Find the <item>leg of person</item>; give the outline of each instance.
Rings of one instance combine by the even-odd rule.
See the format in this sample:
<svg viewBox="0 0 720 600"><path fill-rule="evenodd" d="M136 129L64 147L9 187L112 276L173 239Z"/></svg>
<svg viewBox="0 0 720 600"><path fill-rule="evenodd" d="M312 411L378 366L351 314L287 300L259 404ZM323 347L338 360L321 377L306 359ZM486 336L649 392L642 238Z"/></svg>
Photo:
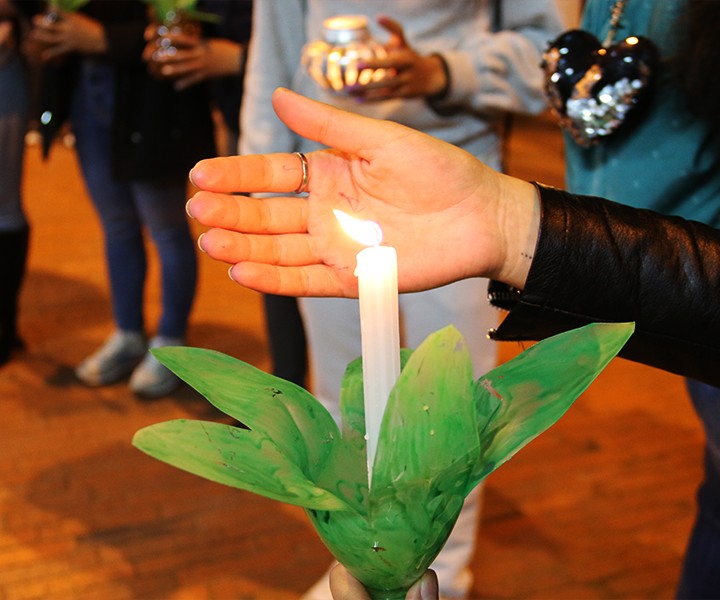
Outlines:
<svg viewBox="0 0 720 600"><path fill-rule="evenodd" d="M498 313L487 301L487 279L469 279L436 289L414 294L403 294L400 299L406 346L415 348L430 334L449 325L454 325L464 337L470 354L476 379L497 365L497 345L487 338L487 331L497 325ZM476 535L481 509L482 484L467 497L457 522L447 542L431 567L438 575L441 596L445 598L462 598L467 596L473 581L472 573L468 567L474 553Z"/></svg>
<svg viewBox="0 0 720 600"><path fill-rule="evenodd" d="M340 423L339 400L342 380L348 364L353 360L361 356L362 350L359 311L359 302L355 299L325 298L299 298L299 305L303 320L306 334L313 394L325 407L339 424Z"/></svg>
<svg viewBox="0 0 720 600"><path fill-rule="evenodd" d="M272 371L274 375L303 387L307 387L307 373L308 365L306 336L297 298L267 294L263 298L266 327L272 364Z"/></svg>
<svg viewBox="0 0 720 600"><path fill-rule="evenodd" d="M143 223L148 229L158 252L161 270L162 310L156 334L150 341L150 348L184 345L189 318L195 296L197 281L197 258L195 246L184 209L187 193L186 177L180 173L177 177L132 182L133 195ZM166 395L179 386L180 380L148 353L132 374L129 387L142 398L154 398Z"/></svg>
<svg viewBox="0 0 720 600"><path fill-rule="evenodd" d="M720 598L720 389L692 380L687 380L687 386L692 401L705 429L706 443L704 458L705 476L697 495L698 508L695 522L692 529L685 556L680 580L677 591L677 599Z"/></svg>
<svg viewBox="0 0 720 600"><path fill-rule="evenodd" d="M23 343L18 333L17 323L18 317L18 304L21 287L25 272L29 235L29 227L25 226L19 229L5 231L0 229L0 281L0 365L4 364L10 359L12 352L23 347Z"/></svg>
<svg viewBox="0 0 720 600"><path fill-rule="evenodd" d="M27 97L24 72L19 59L15 59L0 66L0 88L3 92L0 102L0 258L0 335L0 366L8 361L13 351L22 347L22 342L17 330L18 302L26 267L29 235L29 228L22 206L21 189L25 135L27 122Z"/></svg>
<svg viewBox="0 0 720 600"><path fill-rule="evenodd" d="M85 184L101 222L104 235L106 260L108 268L112 306L116 329L104 344L77 367L76 376L87 385L105 385L118 381L130 374L146 352L143 313L143 293L146 270L146 256L140 220L134 205L132 194L128 184L113 179L111 162L112 144L112 123L114 111L114 73L111 66L85 63L73 101L71 118L76 140L76 147Z"/></svg>

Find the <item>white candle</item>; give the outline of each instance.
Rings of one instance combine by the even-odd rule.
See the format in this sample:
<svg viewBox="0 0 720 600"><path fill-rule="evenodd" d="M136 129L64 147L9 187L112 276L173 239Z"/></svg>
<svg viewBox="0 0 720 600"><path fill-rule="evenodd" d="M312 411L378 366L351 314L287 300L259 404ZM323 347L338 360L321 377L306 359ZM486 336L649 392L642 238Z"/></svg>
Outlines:
<svg viewBox="0 0 720 600"><path fill-rule="evenodd" d="M380 245L383 233L375 222L357 220L339 211L334 211L346 231L359 242L369 246L357 254L357 266L355 274L358 278L362 351L364 398L367 450L368 484L372 482L372 469L377 448L380 428L389 395L400 373L398 289L397 278L397 255L394 248Z"/></svg>

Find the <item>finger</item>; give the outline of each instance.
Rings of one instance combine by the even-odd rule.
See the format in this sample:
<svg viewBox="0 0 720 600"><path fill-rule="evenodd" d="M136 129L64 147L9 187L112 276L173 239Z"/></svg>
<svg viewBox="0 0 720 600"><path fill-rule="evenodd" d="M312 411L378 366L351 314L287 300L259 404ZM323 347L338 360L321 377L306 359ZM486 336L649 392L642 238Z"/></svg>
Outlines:
<svg viewBox="0 0 720 600"><path fill-rule="evenodd" d="M307 231L308 200L296 197L288 197L254 198L206 192L200 191L188 201L186 208L187 214L206 226L226 229L246 233L303 233Z"/></svg>
<svg viewBox="0 0 720 600"><path fill-rule="evenodd" d="M415 582L408 591L406 596L406 600L429 600L439 598L439 587L436 573L432 570L427 570L418 581Z"/></svg>
<svg viewBox="0 0 720 600"><path fill-rule="evenodd" d="M313 241L308 235L300 234L287 234L271 236L263 235L242 234L223 229L213 228L202 234L198 241L199 248L213 259L228 263L235 263L247 261L283 266L304 266L321 263L320 259L314 249Z"/></svg>
<svg viewBox="0 0 720 600"><path fill-rule="evenodd" d="M413 65L413 61L412 56L405 52L393 53L385 58L372 58L358 63L358 69L364 70L365 69L376 70L380 69L401 71L411 68Z"/></svg>
<svg viewBox="0 0 720 600"><path fill-rule="evenodd" d="M202 50L196 48L190 49L176 49L174 53L162 53L155 59L159 63L171 65L179 64L192 65L192 68L196 69L202 66L204 60L205 52Z"/></svg>
<svg viewBox="0 0 720 600"><path fill-rule="evenodd" d="M190 180L200 189L218 192L242 192L246 193L259 192L291 192L299 187L303 179L302 163L297 155L289 153L277 153L279 154L235 156L202 160L190 171ZM308 155L308 162L312 164L312 156Z"/></svg>
<svg viewBox="0 0 720 600"><path fill-rule="evenodd" d="M309 99L284 88L279 88L273 94L272 100L274 108L280 119L297 134L327 146L368 158L368 153L377 148L381 148L399 137L399 132L411 130L401 125L384 122L384 127L378 127L378 120L352 113ZM312 163L312 156L307 157ZM312 167L310 173L312 177Z"/></svg>
<svg viewBox="0 0 720 600"><path fill-rule="evenodd" d="M181 91L193 86L199 83L205 79L205 74L202 72L195 72L186 77L182 77L178 79L173 83L174 87L177 91Z"/></svg>
<svg viewBox="0 0 720 600"><path fill-rule="evenodd" d="M387 45L390 48L395 48L408 47L403 28L399 22L385 15L381 15L377 19L378 24L389 32L392 37L390 41Z"/></svg>
<svg viewBox="0 0 720 600"><path fill-rule="evenodd" d="M169 33L163 37L167 40L169 40L169 44L179 49L184 49L197 48L202 44L202 40L196 36L183 33Z"/></svg>
<svg viewBox="0 0 720 600"><path fill-rule="evenodd" d="M70 46L66 44L57 44L50 47L43 51L41 55L41 60L44 62L49 62L56 58L57 58L69 53L71 50Z"/></svg>
<svg viewBox="0 0 720 600"><path fill-rule="evenodd" d="M337 564L330 572L330 584L332 595L335 600L369 600L370 596L362 584L354 577L350 574L344 566Z"/></svg>
<svg viewBox="0 0 720 600"><path fill-rule="evenodd" d="M248 262L243 262L232 266L229 270L230 277L239 284L262 293L292 296L353 297L357 297L357 286L353 289L346 289L339 280L334 272L330 267L323 265L316 265L301 267L286 267Z"/></svg>
<svg viewBox="0 0 720 600"><path fill-rule="evenodd" d="M150 24L145 28L144 35L144 41L151 41L156 37L158 28L158 24Z"/></svg>

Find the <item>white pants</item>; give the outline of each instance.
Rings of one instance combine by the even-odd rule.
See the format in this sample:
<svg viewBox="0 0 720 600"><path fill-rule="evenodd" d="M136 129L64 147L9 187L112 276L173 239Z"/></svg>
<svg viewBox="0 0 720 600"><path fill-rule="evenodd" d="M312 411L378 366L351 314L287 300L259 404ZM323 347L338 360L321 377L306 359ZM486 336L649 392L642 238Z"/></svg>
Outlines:
<svg viewBox="0 0 720 600"><path fill-rule="evenodd" d="M487 302L487 279L467 279L432 291L400 295L401 343L402 347L415 348L430 334L452 323L465 338L471 357L476 379L494 367L497 359L495 343L487 339L487 331L498 324L498 312ZM339 395L343 376L348 363L361 355L361 340L358 301L353 299L321 298L300 298L300 307L308 339L312 391L339 423ZM480 511L480 490L475 490L466 500L457 524L443 550L432 565L439 577L441 593L446 596L463 595L472 582L467 566L474 552L476 527Z"/></svg>

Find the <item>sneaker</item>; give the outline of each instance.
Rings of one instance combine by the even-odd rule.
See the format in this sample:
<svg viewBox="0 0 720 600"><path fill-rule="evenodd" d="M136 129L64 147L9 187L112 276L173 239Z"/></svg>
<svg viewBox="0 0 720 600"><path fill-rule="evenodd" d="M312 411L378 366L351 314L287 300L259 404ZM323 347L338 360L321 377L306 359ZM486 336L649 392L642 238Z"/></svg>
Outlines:
<svg viewBox="0 0 720 600"><path fill-rule="evenodd" d="M81 362L75 371L77 378L88 386L102 386L114 383L122 379L131 373L148 349L145 338L141 333L121 330L116 330L98 350Z"/></svg>
<svg viewBox="0 0 720 600"><path fill-rule="evenodd" d="M141 398L150 399L158 398L167 395L173 391L180 385L181 381L177 376L164 366L150 353L146 352L144 358L132 373L129 384L132 391ZM179 338L173 338L158 336L152 339L149 348L157 348L167 346L184 346L184 341Z"/></svg>

